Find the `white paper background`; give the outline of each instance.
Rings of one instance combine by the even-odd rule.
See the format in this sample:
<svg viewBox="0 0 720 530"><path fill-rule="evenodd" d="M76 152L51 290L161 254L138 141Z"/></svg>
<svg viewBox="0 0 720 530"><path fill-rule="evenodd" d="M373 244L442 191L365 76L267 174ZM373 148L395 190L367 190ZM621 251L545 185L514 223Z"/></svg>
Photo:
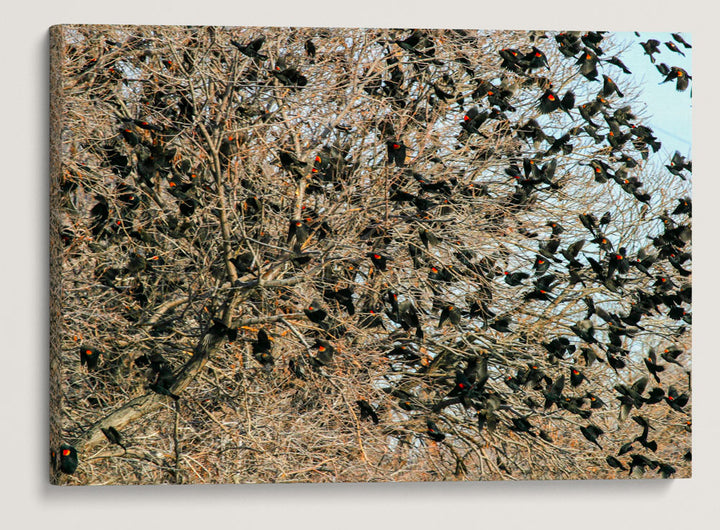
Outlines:
<svg viewBox="0 0 720 530"><path fill-rule="evenodd" d="M176 0L162 3L132 0L114 1L7 2L3 8L1 93L2 181L2 249L2 365L0 379L0 520L4 528L215 528L307 529L338 528L488 528L577 529L614 528L718 528L720 448L719 403L720 354L716 339L719 266L717 201L720 176L714 159L718 151L717 109L719 48L715 39L718 14L710 3L697 1L535 1L492 2L435 0L397 1L363 0L341 8L343 1L325 2L229 2ZM410 484L62 488L47 486L48 270L47 232L48 218L48 27L55 23L106 23L503 28L524 29L565 29L654 30L692 32L694 116L694 265L693 439L694 477L688 480Z"/></svg>

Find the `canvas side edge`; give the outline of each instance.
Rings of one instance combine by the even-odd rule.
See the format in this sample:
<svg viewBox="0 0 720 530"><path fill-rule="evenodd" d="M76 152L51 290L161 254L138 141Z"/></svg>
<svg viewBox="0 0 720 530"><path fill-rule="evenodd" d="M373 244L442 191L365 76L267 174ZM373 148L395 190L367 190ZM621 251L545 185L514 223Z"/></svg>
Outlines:
<svg viewBox="0 0 720 530"><path fill-rule="evenodd" d="M62 264L59 211L60 205L60 186L62 175L62 153L63 89L62 75L64 58L64 26L56 25L49 28L49 188L49 203L50 207L49 218L49 307L50 313L49 334L49 447L56 448L60 445L62 433L61 346L62 316ZM54 467L51 449L49 471L51 484L58 484L58 477Z"/></svg>

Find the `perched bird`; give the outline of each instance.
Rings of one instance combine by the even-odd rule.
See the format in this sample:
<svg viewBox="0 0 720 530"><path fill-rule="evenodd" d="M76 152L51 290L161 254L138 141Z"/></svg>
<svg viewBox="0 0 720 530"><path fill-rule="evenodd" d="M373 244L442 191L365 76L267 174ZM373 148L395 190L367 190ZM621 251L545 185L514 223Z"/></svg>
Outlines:
<svg viewBox="0 0 720 530"><path fill-rule="evenodd" d="M266 331L262 328L257 331L257 339L251 343L253 356L264 368L270 368L274 363L274 359L271 354L272 344Z"/></svg>
<svg viewBox="0 0 720 530"><path fill-rule="evenodd" d="M387 268L387 261L393 260L388 256L384 255L374 252L370 252L365 255L370 258L375 268L380 271L385 271Z"/></svg>
<svg viewBox="0 0 720 530"><path fill-rule="evenodd" d="M446 435L440 431L436 424L431 420L427 420L426 425L427 423L427 435L433 440L437 442L441 442L445 439Z"/></svg>
<svg viewBox="0 0 720 530"><path fill-rule="evenodd" d="M86 366L89 371L94 371L97 367L99 359L101 353L98 349L85 346L80 346L80 356L81 366Z"/></svg>
<svg viewBox="0 0 720 530"><path fill-rule="evenodd" d="M377 414L368 401L364 400L357 400L356 403L358 406L360 413L360 419L362 420L367 418L371 419L373 423L377 425L379 421Z"/></svg>
<svg viewBox="0 0 720 530"><path fill-rule="evenodd" d="M110 426L107 428L101 428L101 430L105 436L111 444L117 445L124 449L126 449L122 442L122 437L115 427Z"/></svg>
<svg viewBox="0 0 720 530"><path fill-rule="evenodd" d="M318 300L313 300L307 308L303 310L307 317L314 323L319 324L327 317L327 312L321 307L322 303Z"/></svg>
<svg viewBox="0 0 720 530"><path fill-rule="evenodd" d="M403 167L405 164L407 149L403 142L396 140L388 140L386 142L388 157L388 164L394 164L399 167Z"/></svg>
<svg viewBox="0 0 720 530"><path fill-rule="evenodd" d="M461 318L461 312L456 306L452 305L444 305L439 319L438 328L441 328L446 321L450 321L451 324L455 326L459 326Z"/></svg>
<svg viewBox="0 0 720 530"><path fill-rule="evenodd" d="M68 444L64 444L59 447L60 469L64 474L74 474L78 466L78 458L76 449L72 446Z"/></svg>

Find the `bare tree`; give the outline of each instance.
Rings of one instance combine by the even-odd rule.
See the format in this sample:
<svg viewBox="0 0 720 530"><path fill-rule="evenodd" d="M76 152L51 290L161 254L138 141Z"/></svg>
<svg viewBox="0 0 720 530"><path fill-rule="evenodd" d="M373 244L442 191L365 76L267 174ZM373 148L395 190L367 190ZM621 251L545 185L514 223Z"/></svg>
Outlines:
<svg viewBox="0 0 720 530"><path fill-rule="evenodd" d="M63 114L55 139L62 163L53 181L55 261L59 303L55 324L52 448L78 451L78 469L61 475L62 455L54 453L53 481L74 484L430 480L690 475L690 225L689 161L661 159L658 141L644 123L632 77L607 60L623 51L610 34L282 28L63 26L54 29L56 90Z"/></svg>

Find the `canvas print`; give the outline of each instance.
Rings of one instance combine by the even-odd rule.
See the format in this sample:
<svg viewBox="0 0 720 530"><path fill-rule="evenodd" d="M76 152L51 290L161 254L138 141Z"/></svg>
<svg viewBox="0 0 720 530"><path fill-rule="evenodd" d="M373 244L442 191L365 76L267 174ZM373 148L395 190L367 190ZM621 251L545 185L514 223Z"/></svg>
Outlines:
<svg viewBox="0 0 720 530"><path fill-rule="evenodd" d="M486 31L474 29L401 29L65 25L51 28L51 361L50 476L53 484L72 485L683 478L691 476L691 215L691 34L585 31Z"/></svg>

